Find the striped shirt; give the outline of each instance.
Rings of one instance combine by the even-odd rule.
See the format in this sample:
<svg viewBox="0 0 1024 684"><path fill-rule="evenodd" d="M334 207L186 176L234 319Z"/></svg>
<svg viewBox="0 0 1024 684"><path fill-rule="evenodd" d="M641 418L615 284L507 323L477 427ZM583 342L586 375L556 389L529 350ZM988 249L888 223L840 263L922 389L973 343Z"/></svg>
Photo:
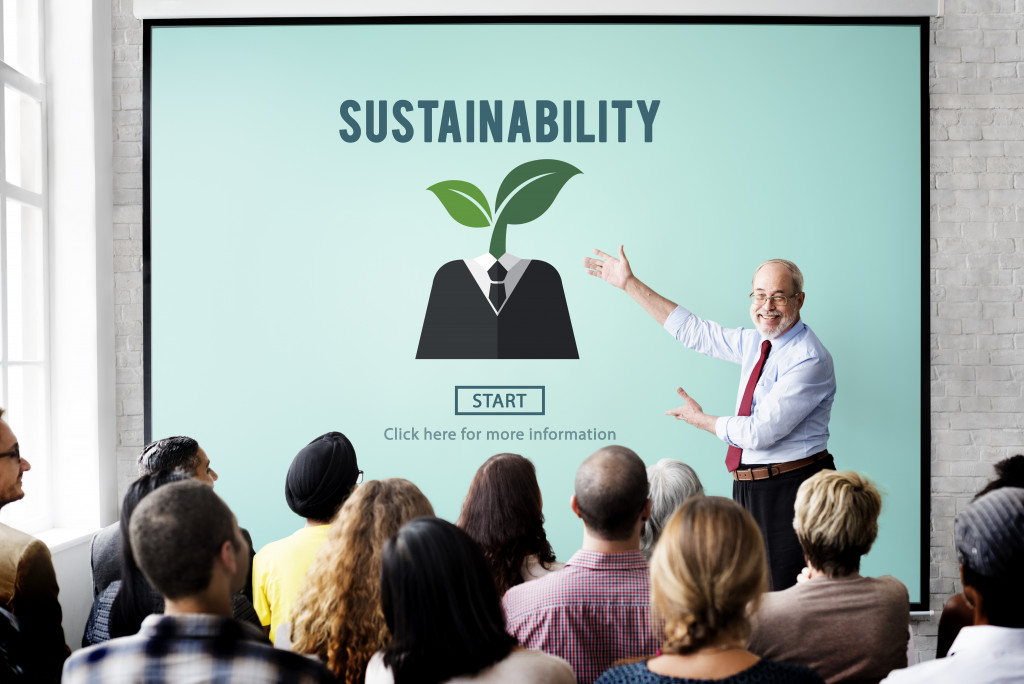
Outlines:
<svg viewBox="0 0 1024 684"><path fill-rule="evenodd" d="M316 661L298 654L273 648L258 629L229 618L213 615L192 614L188 615L151 615L145 618L137 635L115 639L76 652L65 662L62 684L125 684L139 682L154 684L186 682L217 682L223 684L315 684L335 681L329 672Z"/></svg>
<svg viewBox="0 0 1024 684"><path fill-rule="evenodd" d="M573 668L580 684L589 684L618 660L653 655L659 646L652 629L649 605L649 575L647 561L640 551L609 554L578 551L568 562L563 570L514 587L507 592L503 599L508 631L526 648L538 649L567 660Z"/></svg>

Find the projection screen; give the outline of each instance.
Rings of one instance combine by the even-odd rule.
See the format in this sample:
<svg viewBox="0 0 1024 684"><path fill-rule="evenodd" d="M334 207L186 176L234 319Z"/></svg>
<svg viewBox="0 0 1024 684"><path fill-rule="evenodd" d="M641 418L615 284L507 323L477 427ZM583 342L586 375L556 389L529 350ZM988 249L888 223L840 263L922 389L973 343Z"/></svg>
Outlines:
<svg viewBox="0 0 1024 684"><path fill-rule="evenodd" d="M712 415L735 415L740 366L700 356L677 343L628 296L584 272L582 261L596 248L615 254L622 244L637 276L666 297L725 327L751 327L748 296L753 269L767 258L789 258L804 270L806 301L800 314L833 355L837 387L828 445L839 467L867 474L884 492L879 538L861 569L867 575L893 574L906 584L917 607L927 603L928 386L926 333L925 19L442 18L419 20L145 21L145 275L147 439L185 433L198 438L221 476L216 486L259 547L301 525L283 500L284 476L294 454L315 436L338 429L350 437L367 478L406 477L424 490L440 516L454 521L475 470L493 453L520 452L536 464L549 537L561 561L579 548L582 529L567 503L582 459L606 444L628 445L649 464L669 456L694 466L709 494L730 495L724 442L664 414L681 403L675 387L683 387ZM468 263L495 250L520 258L508 271L511 293L494 305L485 268ZM482 322L491 304L509 313L506 326Z"/></svg>

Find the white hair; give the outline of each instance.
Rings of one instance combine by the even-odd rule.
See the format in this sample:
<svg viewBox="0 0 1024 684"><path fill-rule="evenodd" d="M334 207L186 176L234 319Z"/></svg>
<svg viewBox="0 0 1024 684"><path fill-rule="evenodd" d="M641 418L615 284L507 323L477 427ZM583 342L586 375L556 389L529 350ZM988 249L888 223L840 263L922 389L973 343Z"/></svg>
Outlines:
<svg viewBox="0 0 1024 684"><path fill-rule="evenodd" d="M771 264L778 264L786 268L789 272L792 278L796 294L803 291L804 282L804 278L801 271L794 262L783 259L769 259L758 266L754 273L755 278L757 274L764 266Z"/></svg>
<svg viewBox="0 0 1024 684"><path fill-rule="evenodd" d="M692 497L704 495L703 487L695 471L684 462L669 458L664 458L647 468L650 492L651 508L650 516L641 529L641 549L646 555L650 555L667 521L683 502Z"/></svg>

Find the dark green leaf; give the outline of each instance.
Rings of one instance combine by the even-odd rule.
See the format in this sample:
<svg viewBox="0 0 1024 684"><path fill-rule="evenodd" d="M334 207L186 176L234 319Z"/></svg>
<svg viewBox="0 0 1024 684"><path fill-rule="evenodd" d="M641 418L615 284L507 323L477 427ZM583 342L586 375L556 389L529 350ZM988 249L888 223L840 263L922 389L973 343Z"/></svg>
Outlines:
<svg viewBox="0 0 1024 684"><path fill-rule="evenodd" d="M501 207L500 220L507 224L523 224L538 218L549 208L564 185L572 177L583 172L568 163L551 159L543 159L525 163L512 170L501 183L496 200L496 207Z"/></svg>
<svg viewBox="0 0 1024 684"><path fill-rule="evenodd" d="M435 194L453 219L463 225L470 227L486 227L490 225L491 211L484 195L476 186L466 181L449 180L440 182L431 186L427 189Z"/></svg>

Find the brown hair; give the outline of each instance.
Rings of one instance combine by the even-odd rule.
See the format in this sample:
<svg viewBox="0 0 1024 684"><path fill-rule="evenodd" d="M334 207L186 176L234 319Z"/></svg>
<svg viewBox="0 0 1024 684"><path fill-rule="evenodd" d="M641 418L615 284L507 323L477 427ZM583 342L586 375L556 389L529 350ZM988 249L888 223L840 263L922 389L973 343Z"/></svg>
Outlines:
<svg viewBox="0 0 1024 684"><path fill-rule="evenodd" d="M433 515L433 508L421 491L409 480L393 478L367 482L356 487L334 518L325 543L308 571L301 595L292 610L294 651L319 656L339 680L351 684L361 682L369 657L389 644L390 636L380 607L380 581L381 555L384 544L406 522L422 515Z"/></svg>
<svg viewBox="0 0 1024 684"><path fill-rule="evenodd" d="M858 571L861 556L869 551L877 535L878 519L881 509L881 496L872 483L855 472L827 470L815 474L802 483L797 492L793 525L805 556L811 566L831 577L842 577Z"/></svg>
<svg viewBox="0 0 1024 684"><path fill-rule="evenodd" d="M556 559L543 527L542 499L535 468L531 461L518 454L502 453L491 457L478 469L471 483L457 523L481 548L500 597L510 588L523 582L521 570L526 557L536 554L542 566L549 567Z"/></svg>
<svg viewBox="0 0 1024 684"><path fill-rule="evenodd" d="M150 583L163 597L174 600L201 593L209 586L216 557L225 540L234 546L238 544L236 520L225 502L207 485L193 480L183 480L166 484L145 496L131 515L129 526L130 549L138 566ZM159 487L158 477L151 481Z"/></svg>
<svg viewBox="0 0 1024 684"><path fill-rule="evenodd" d="M651 563L651 597L653 612L664 620L663 653L688 654L719 641L724 637L744 639L750 634L749 617L767 586L766 554L760 530L751 515L731 499L713 496L691 498L685 502L669 521L658 542Z"/></svg>
<svg viewBox="0 0 1024 684"><path fill-rule="evenodd" d="M575 478L574 489L579 514L590 533L603 540L627 540L635 530L648 499L649 489L646 469L643 462L635 452L628 448L617 445L610 445L599 450L586 459L578 470Z"/></svg>

